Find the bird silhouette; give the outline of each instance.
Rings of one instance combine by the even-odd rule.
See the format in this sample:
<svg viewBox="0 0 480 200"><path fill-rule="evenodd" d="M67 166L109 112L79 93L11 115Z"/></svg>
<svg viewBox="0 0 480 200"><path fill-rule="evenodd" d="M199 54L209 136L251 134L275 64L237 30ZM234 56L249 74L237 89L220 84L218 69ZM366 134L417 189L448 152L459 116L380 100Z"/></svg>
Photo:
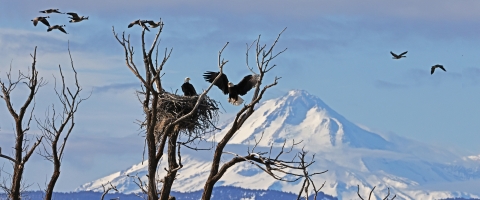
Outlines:
<svg viewBox="0 0 480 200"><path fill-rule="evenodd" d="M67 25L53 25L55 26L50 26L47 30L47 32L49 32L53 30L53 29L57 29L66 34L68 34L63 27Z"/></svg>
<svg viewBox="0 0 480 200"><path fill-rule="evenodd" d="M65 13L72 16L68 18L72 19L69 22L71 23L80 22L84 20L88 20L89 17L87 16L88 17L83 16L79 16L77 13L71 12L67 12L69 13Z"/></svg>
<svg viewBox="0 0 480 200"><path fill-rule="evenodd" d="M149 31L148 27L145 25L144 21L143 21L139 19L137 20L136 20L132 22L128 25L128 28L130 28L135 25L138 25L142 27L146 30Z"/></svg>
<svg viewBox="0 0 480 200"><path fill-rule="evenodd" d="M440 65L438 64L431 67L431 76L433 74L436 68L439 68L443 70L444 71L446 71L444 67L442 66L444 65Z"/></svg>
<svg viewBox="0 0 480 200"><path fill-rule="evenodd" d="M54 13L64 14L66 13L62 13L58 10L60 9L46 9L48 10L38 11L41 13L45 13L49 14Z"/></svg>
<svg viewBox="0 0 480 200"><path fill-rule="evenodd" d="M37 25L39 21L43 23L44 24L49 27L50 25L47 19L45 19L50 17L48 16L44 17L40 16L41 17L37 17L31 20L33 23L35 27Z"/></svg>
<svg viewBox="0 0 480 200"><path fill-rule="evenodd" d="M409 51L406 51L398 55L394 53L391 51L390 52L393 57L393 59L399 59L407 56L404 55Z"/></svg>

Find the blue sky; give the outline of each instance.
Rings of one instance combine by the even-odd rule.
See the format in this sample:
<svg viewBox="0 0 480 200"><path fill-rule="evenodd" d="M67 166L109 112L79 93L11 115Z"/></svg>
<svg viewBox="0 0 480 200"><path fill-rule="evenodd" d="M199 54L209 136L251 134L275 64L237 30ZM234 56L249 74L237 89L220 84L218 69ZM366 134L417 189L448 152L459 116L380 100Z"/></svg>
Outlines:
<svg viewBox="0 0 480 200"><path fill-rule="evenodd" d="M40 90L35 116L42 117L47 107L54 101L52 74L58 76L58 65L69 68L68 40L75 65L86 97L92 91L92 97L80 106L75 130L66 150L67 155L58 187L59 191L69 191L81 184L125 168L140 161L143 145L135 119L142 118L142 111L133 91L140 85L124 64L123 49L113 37L112 25L117 32L129 34L139 55L141 29L137 27L126 28L131 21L139 19L165 20L160 49L173 48L172 56L166 65L163 83L169 91L178 89L187 75L198 91L209 86L202 78L202 73L208 70L217 70L217 54L226 42L230 42L223 55L229 62L223 71L230 77L243 76L249 73L245 66L246 43L250 43L261 34L262 43L270 44L281 30L288 27L280 39L277 50L289 49L275 60L277 66L265 81L272 81L274 76L282 76L281 82L266 95L266 99L280 96L292 89L303 89L319 97L331 107L351 121L381 132L393 133L412 139L463 151L467 154L479 154L480 120L480 55L480 1L412 0L394 2L377 0L355 1L225 1L212 0L208 1L95 1L89 0L69 2L56 0L40 1L34 4L17 1L3 1L0 10L0 76L3 80L11 62L14 70L26 70L31 63L30 54L37 45L37 65L42 76L50 83ZM67 35L55 30L47 33L43 23L34 27L30 20L42 14L37 11L57 7L63 12L76 12L91 18L80 23L70 25L66 15L50 14L50 24L66 24ZM4 103L0 103L0 143L4 153L13 144L11 119L5 108ZM38 175L38 170L49 170L50 164L35 155L31 163L27 165L27 174L32 182L46 182L48 175ZM393 60L389 52L402 52L408 50L407 59ZM224 103L225 119L240 108ZM439 71L430 76L430 67L436 64L443 64L448 72ZM214 89L210 94L221 101L227 98ZM23 100L20 87L15 99ZM156 31L147 34L147 45ZM10 166L4 160L0 164Z"/></svg>

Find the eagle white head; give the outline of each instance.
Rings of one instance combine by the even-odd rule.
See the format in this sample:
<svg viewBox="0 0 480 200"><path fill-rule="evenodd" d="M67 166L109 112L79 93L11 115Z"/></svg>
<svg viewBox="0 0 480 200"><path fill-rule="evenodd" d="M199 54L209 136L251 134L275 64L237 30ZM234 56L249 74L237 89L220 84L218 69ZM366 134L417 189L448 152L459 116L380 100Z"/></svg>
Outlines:
<svg viewBox="0 0 480 200"><path fill-rule="evenodd" d="M228 87L233 87L235 85L233 83L229 82L228 85Z"/></svg>
<svg viewBox="0 0 480 200"><path fill-rule="evenodd" d="M187 76L185 79L185 82L189 82L190 80L189 76L188 78Z"/></svg>

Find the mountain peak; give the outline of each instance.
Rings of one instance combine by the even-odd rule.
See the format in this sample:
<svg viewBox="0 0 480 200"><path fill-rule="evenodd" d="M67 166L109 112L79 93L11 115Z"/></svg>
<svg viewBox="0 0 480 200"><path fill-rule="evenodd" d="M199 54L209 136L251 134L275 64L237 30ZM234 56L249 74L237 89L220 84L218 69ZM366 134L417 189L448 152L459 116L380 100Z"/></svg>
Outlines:
<svg viewBox="0 0 480 200"><path fill-rule="evenodd" d="M362 129L339 114L332 109L319 98L311 94L304 90L291 90L285 95L278 98L265 101L258 106L255 112L245 123L240 130L232 139L232 143L243 144L254 143L257 138L263 138L259 145L266 146L281 146L286 141L302 139L306 148L317 152L319 145L325 148L341 146L348 146L356 148L379 149L388 149L391 144L380 136ZM228 124L223 130L216 134L215 138L221 138L231 124Z"/></svg>

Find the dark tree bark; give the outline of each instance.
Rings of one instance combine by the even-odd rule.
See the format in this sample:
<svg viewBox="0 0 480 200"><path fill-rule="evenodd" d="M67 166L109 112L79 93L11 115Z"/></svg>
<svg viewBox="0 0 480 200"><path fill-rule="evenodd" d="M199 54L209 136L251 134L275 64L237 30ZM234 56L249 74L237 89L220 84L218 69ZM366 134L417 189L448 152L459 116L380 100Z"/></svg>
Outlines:
<svg viewBox="0 0 480 200"><path fill-rule="evenodd" d="M0 96L5 102L8 110L15 123L15 145L14 150L15 156L12 158L6 158L14 162L13 169L12 182L10 187L2 186L2 188L6 189L10 199L15 200L21 199L22 181L25 165L35 150L37 146L41 143L43 136L37 138L35 143L30 147L25 143L29 140L25 137L30 128L30 123L32 120L32 114L35 107L34 99L40 87L44 86L46 84L43 80L43 78L38 79L38 72L36 68L36 47L32 56L33 61L29 71L32 74L24 74L20 71L18 77L15 81L11 75L11 65L10 70L7 74L7 82L0 80L0 84L2 92ZM24 83L28 88L28 94L27 98L21 107L19 111L16 111L13 106L11 98L11 94L18 85L20 83ZM32 107L28 118L25 118L28 110L32 103L33 101L33 107ZM5 158L9 156L4 155L0 157Z"/></svg>

